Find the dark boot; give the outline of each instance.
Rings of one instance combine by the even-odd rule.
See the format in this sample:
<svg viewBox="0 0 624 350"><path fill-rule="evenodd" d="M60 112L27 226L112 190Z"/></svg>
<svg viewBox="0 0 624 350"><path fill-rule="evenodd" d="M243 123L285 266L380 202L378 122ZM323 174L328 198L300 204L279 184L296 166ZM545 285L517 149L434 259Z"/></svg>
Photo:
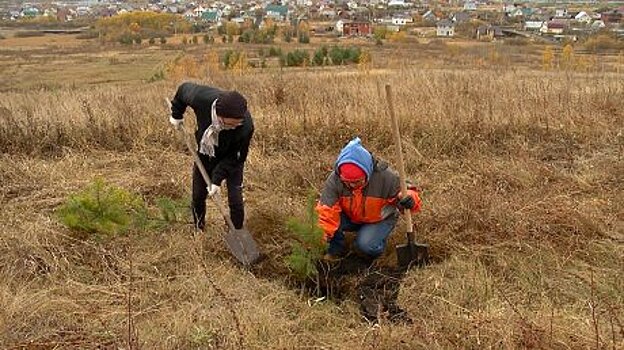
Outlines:
<svg viewBox="0 0 624 350"><path fill-rule="evenodd" d="M193 214L193 218L194 226L195 229L203 232L205 227L205 213L206 207L204 202L197 203L193 202L191 206L191 210Z"/></svg>

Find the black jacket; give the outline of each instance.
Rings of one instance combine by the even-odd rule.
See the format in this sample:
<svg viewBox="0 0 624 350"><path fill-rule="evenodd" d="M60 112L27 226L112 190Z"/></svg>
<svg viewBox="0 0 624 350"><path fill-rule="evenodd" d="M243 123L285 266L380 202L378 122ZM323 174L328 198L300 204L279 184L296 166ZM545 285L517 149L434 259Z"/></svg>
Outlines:
<svg viewBox="0 0 624 350"><path fill-rule="evenodd" d="M242 125L232 130L223 130L219 132L219 144L215 148L215 157L207 160L214 169L211 175L211 181L215 184L220 184L232 170L243 165L247 157L250 143L254 130L253 120L248 110L245 116ZM173 100L171 109L172 117L176 119L183 119L184 112L189 105L196 114L197 120L197 128L195 135L198 146L205 131L212 123L211 112L212 104L217 98L221 90L211 87L188 82L180 85ZM202 160L207 157L200 154Z"/></svg>

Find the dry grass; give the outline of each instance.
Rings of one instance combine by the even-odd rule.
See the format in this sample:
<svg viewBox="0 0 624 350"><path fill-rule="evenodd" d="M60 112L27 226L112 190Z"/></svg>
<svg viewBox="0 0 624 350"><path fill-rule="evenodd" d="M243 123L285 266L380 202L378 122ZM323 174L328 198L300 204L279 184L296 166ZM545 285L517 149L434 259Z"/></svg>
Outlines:
<svg viewBox="0 0 624 350"><path fill-rule="evenodd" d="M76 35L56 34L42 34L30 36L19 37L18 33L7 34L6 39L0 41L0 48L4 50L16 50L35 49L55 47L62 47L69 48L73 47L84 46L86 42L77 39Z"/></svg>
<svg viewBox="0 0 624 350"><path fill-rule="evenodd" d="M317 70L291 70L236 76L216 74L203 82L241 90L249 99L258 127L245 178L249 226L269 258L253 271L242 271L231 260L214 230L201 238L191 238L189 222L180 223L160 232L139 232L103 241L78 239L54 219L53 211L65 197L99 176L141 194L149 201L158 196L188 197L191 160L169 126L161 97L173 94L175 83L96 86L88 90L63 85L53 91L26 90L3 93L0 99L0 203L0 348L13 348L32 342L44 348L128 347L128 342L146 348L365 348L621 348L624 344L624 278L624 181L624 89L621 75L609 73L566 73L476 68L466 71L453 69ZM398 300L415 321L412 325L364 324L354 301L315 303L289 283L281 260L288 252L285 218L302 212L308 188L319 188L338 150L351 136L360 135L377 156L393 161L392 137L379 84L392 83L410 175L423 188L424 210L416 219L418 238L432 245L435 263L425 268L408 272ZM128 294L134 328L128 331ZM391 238L391 246L403 240L399 233ZM390 251L382 262L393 264ZM217 211L208 213L217 222Z"/></svg>

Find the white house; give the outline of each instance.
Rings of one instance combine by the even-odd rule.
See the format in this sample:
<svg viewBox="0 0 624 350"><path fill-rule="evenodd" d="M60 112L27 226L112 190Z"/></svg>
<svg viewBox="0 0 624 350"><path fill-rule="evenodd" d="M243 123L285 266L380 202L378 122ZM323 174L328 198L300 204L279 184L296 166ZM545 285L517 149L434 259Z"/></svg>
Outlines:
<svg viewBox="0 0 624 350"><path fill-rule="evenodd" d="M89 7L85 6L78 6L76 9L77 16L86 16L90 14L91 13L91 9Z"/></svg>
<svg viewBox="0 0 624 350"><path fill-rule="evenodd" d="M505 13L509 13L516 9L516 5L514 3L510 3L510 4L505 3L504 5L503 3L503 12Z"/></svg>
<svg viewBox="0 0 624 350"><path fill-rule="evenodd" d="M231 6L228 4L227 4L223 6L222 11L222 15L225 16L229 16L233 11L232 6Z"/></svg>
<svg viewBox="0 0 624 350"><path fill-rule="evenodd" d="M330 8L325 8L320 11L320 16L327 19L331 19L336 17L337 15L336 11L334 9Z"/></svg>
<svg viewBox="0 0 624 350"><path fill-rule="evenodd" d="M335 31L342 35L344 31L344 21L345 20L341 19L337 21L335 25Z"/></svg>
<svg viewBox="0 0 624 350"><path fill-rule="evenodd" d="M591 23L592 19L591 16L584 11L580 11L575 17L575 20L581 23L587 23L585 24Z"/></svg>
<svg viewBox="0 0 624 350"><path fill-rule="evenodd" d="M594 29L598 29L605 28L606 26L603 20L596 20L591 24L591 28Z"/></svg>
<svg viewBox="0 0 624 350"><path fill-rule="evenodd" d="M540 32L544 34L563 34L565 28L565 24L561 22L557 22L551 21L549 22L544 22L541 28L540 27Z"/></svg>
<svg viewBox="0 0 624 350"><path fill-rule="evenodd" d="M409 7L410 5L409 3L405 3L405 1L403 0L390 0L388 3L388 7L394 6L397 7Z"/></svg>
<svg viewBox="0 0 624 350"><path fill-rule="evenodd" d="M57 9L55 8L49 8L44 10L43 16L48 17L56 17L57 13Z"/></svg>
<svg viewBox="0 0 624 350"><path fill-rule="evenodd" d="M524 25L524 30L529 31L539 31L542 27L544 23L544 21L526 21Z"/></svg>
<svg viewBox="0 0 624 350"><path fill-rule="evenodd" d="M198 6L192 10L192 16L196 18L201 17L202 17L203 13L207 11L207 9L200 5Z"/></svg>
<svg viewBox="0 0 624 350"><path fill-rule="evenodd" d="M399 14L397 14L392 17L392 24L395 25L399 26L403 26L407 24L408 20L407 16Z"/></svg>
<svg viewBox="0 0 624 350"><path fill-rule="evenodd" d="M555 17L558 18L567 18L568 16L568 10L564 8L562 9L556 9L555 12Z"/></svg>
<svg viewBox="0 0 624 350"><path fill-rule="evenodd" d="M476 2L472 1L466 1L464 4L463 9L467 11L475 11L477 10L477 6Z"/></svg>
<svg viewBox="0 0 624 350"><path fill-rule="evenodd" d="M396 33L400 31L401 27L396 25L386 25L385 27L387 31Z"/></svg>
<svg viewBox="0 0 624 350"><path fill-rule="evenodd" d="M453 37L454 35L455 24L451 21L446 19L440 21L436 24L436 28L437 36L440 37Z"/></svg>

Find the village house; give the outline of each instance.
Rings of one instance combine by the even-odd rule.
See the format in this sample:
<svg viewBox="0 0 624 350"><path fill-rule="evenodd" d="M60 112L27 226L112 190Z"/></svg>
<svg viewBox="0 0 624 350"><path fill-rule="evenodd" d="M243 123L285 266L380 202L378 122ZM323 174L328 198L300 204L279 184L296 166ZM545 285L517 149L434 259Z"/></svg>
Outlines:
<svg viewBox="0 0 624 350"><path fill-rule="evenodd" d="M20 17L21 11L19 10L10 10L9 9L8 14L9 19L14 20L18 19Z"/></svg>
<svg viewBox="0 0 624 350"><path fill-rule="evenodd" d="M487 25L481 25L476 30L476 39L483 41L491 41L496 38L500 38L505 36L501 28L497 26Z"/></svg>
<svg viewBox="0 0 624 350"><path fill-rule="evenodd" d="M555 18L559 18L564 19L562 18L567 18L569 17L567 8L566 10L565 8L562 9L556 9L555 12Z"/></svg>
<svg viewBox="0 0 624 350"><path fill-rule="evenodd" d="M221 21L222 16L222 12L221 10L216 10L212 9L202 13L201 19L206 22L211 23L217 23Z"/></svg>
<svg viewBox="0 0 624 350"><path fill-rule="evenodd" d="M465 3L464 1L463 9L466 11L476 11L477 9L477 3L474 1L466 1Z"/></svg>
<svg viewBox="0 0 624 350"><path fill-rule="evenodd" d="M556 35L563 34L565 28L565 24L561 22L552 21L548 21L543 23L541 30L539 31L543 34L547 34Z"/></svg>
<svg viewBox="0 0 624 350"><path fill-rule="evenodd" d="M354 20L342 19L337 22L335 27L337 32L343 36L368 36L372 35L372 26L370 21L360 20Z"/></svg>
<svg viewBox="0 0 624 350"><path fill-rule="evenodd" d="M266 17L280 22L289 21L289 14L288 7L283 5L268 4L265 8Z"/></svg>
<svg viewBox="0 0 624 350"><path fill-rule="evenodd" d="M624 15L624 8L619 8L621 9L616 9L601 13L601 18L604 22L606 25L613 24L618 24L622 22L622 18Z"/></svg>
<svg viewBox="0 0 624 350"><path fill-rule="evenodd" d="M332 19L336 18L337 14L337 13L334 8L329 7L325 7L319 10L319 17L322 19Z"/></svg>
<svg viewBox="0 0 624 350"><path fill-rule="evenodd" d="M58 8L56 12L56 17L57 21L61 22L65 22L73 20L72 19L70 12L67 8Z"/></svg>
<svg viewBox="0 0 624 350"><path fill-rule="evenodd" d="M201 5L200 5L192 9L192 17L197 18L201 18L203 14L203 13L207 11L208 10Z"/></svg>
<svg viewBox="0 0 624 350"><path fill-rule="evenodd" d="M606 24L601 20L597 20L593 22L592 23L590 26L591 30L598 30L606 27Z"/></svg>
<svg viewBox="0 0 624 350"><path fill-rule="evenodd" d="M516 7L507 12L507 16L512 18L519 17L523 17L524 15L522 8L518 7Z"/></svg>
<svg viewBox="0 0 624 350"><path fill-rule="evenodd" d="M576 22L588 24L591 23L592 19L592 18L588 13L584 11L580 11L574 18Z"/></svg>
<svg viewBox="0 0 624 350"><path fill-rule="evenodd" d="M34 7L25 7L20 13L20 17L35 17L39 15L40 13L39 9Z"/></svg>
<svg viewBox="0 0 624 350"><path fill-rule="evenodd" d="M530 31L539 32L543 26L544 25L544 21L526 21L524 24L523 29L526 31Z"/></svg>
<svg viewBox="0 0 624 350"><path fill-rule="evenodd" d="M508 14L516 9L516 5L513 3L504 3L503 6L503 12L506 14Z"/></svg>
<svg viewBox="0 0 624 350"><path fill-rule="evenodd" d="M436 28L436 33L438 37L453 37L455 33L455 24L451 21L447 19L445 19L438 22L437 21Z"/></svg>
<svg viewBox="0 0 624 350"><path fill-rule="evenodd" d="M356 10L354 9L358 8L358 6L357 2L353 1L348 1L346 4L348 9L352 10Z"/></svg>
<svg viewBox="0 0 624 350"><path fill-rule="evenodd" d="M392 17L391 22L393 25L402 26L406 25L411 18L403 14L396 14Z"/></svg>
<svg viewBox="0 0 624 350"><path fill-rule="evenodd" d="M435 13L431 10L427 10L422 16L422 19L425 21L434 22L438 21L438 18Z"/></svg>
<svg viewBox="0 0 624 350"><path fill-rule="evenodd" d="M453 15L451 19L454 22L458 24L462 23L467 22L470 20L470 15L466 12L458 12L454 14Z"/></svg>
<svg viewBox="0 0 624 350"><path fill-rule="evenodd" d="M390 0L388 3L388 8L393 7L409 7L412 5L409 3L407 3L403 0Z"/></svg>
<svg viewBox="0 0 624 350"><path fill-rule="evenodd" d="M313 4L314 3L310 0L296 0L296 5L299 6L304 7L308 7L308 8L312 6Z"/></svg>
<svg viewBox="0 0 624 350"><path fill-rule="evenodd" d="M43 16L46 17L56 17L57 12L57 8L51 7L53 8L47 8L43 10Z"/></svg>
<svg viewBox="0 0 624 350"><path fill-rule="evenodd" d="M79 6L77 7L76 8L76 15L80 17L86 16L90 15L91 11L91 8L86 6Z"/></svg>

